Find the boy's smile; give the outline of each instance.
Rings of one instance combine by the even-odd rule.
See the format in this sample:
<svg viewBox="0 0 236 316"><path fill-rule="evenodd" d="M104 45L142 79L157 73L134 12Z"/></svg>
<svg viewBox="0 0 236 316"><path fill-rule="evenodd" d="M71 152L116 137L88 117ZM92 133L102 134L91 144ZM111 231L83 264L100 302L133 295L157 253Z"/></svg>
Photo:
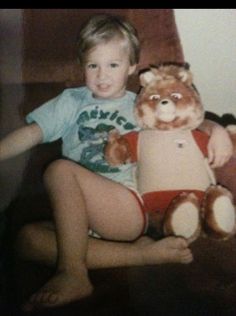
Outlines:
<svg viewBox="0 0 236 316"><path fill-rule="evenodd" d="M98 84L97 86L99 90L105 92L109 90L110 86L109 84Z"/></svg>

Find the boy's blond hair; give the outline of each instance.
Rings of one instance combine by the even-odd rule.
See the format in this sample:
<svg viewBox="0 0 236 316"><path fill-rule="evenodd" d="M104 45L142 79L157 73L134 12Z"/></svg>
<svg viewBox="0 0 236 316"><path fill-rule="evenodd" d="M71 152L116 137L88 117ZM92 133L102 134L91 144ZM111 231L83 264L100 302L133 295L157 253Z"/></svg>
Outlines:
<svg viewBox="0 0 236 316"><path fill-rule="evenodd" d="M131 66L139 62L140 49L140 45L138 36L137 31L134 26L133 26L123 18L123 17L105 14L100 14L94 16L87 21L83 26L79 34L77 43L78 47L78 61L80 65L84 65L87 56L90 50L96 46L101 43L106 43L113 39L117 38L125 41L129 49L130 61Z"/></svg>

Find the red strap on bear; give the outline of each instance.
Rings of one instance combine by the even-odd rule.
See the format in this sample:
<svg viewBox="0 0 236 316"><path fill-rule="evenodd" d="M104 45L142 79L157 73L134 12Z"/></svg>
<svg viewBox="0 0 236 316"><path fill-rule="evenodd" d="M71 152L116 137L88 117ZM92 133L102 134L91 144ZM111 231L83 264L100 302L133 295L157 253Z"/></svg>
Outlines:
<svg viewBox="0 0 236 316"><path fill-rule="evenodd" d="M128 142L129 146L129 148L131 156L131 162L136 162L138 158L137 155L137 147L139 133L135 131L133 131L121 136Z"/></svg>

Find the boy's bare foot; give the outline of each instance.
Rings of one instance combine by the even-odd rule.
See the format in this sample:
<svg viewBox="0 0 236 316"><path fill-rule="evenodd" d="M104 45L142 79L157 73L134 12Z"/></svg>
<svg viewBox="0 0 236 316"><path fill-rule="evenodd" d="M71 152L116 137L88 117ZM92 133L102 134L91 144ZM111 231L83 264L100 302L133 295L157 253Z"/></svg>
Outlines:
<svg viewBox="0 0 236 316"><path fill-rule="evenodd" d="M143 254L143 264L151 264L176 263L181 263L186 264L190 263L193 259L192 253L188 246L188 242L184 238L178 237L168 237L158 241L155 241L148 237L144 236L139 239L135 245L139 247Z"/></svg>
<svg viewBox="0 0 236 316"><path fill-rule="evenodd" d="M29 301L24 304L23 309L25 311L31 311L35 309L47 308L51 307L55 307L69 303L84 298L88 296L93 292L93 288L90 282L86 276L80 274L74 273L70 273L63 271L64 272L59 272L43 286L40 290L35 293L30 297Z"/></svg>

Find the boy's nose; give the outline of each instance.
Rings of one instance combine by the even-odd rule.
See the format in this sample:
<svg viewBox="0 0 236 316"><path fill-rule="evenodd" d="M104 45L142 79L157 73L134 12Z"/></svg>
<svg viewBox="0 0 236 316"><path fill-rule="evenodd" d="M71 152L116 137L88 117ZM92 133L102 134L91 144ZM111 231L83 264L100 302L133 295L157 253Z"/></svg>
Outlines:
<svg viewBox="0 0 236 316"><path fill-rule="evenodd" d="M98 78L101 79L105 78L106 76L106 70L103 68L99 68L98 74Z"/></svg>

